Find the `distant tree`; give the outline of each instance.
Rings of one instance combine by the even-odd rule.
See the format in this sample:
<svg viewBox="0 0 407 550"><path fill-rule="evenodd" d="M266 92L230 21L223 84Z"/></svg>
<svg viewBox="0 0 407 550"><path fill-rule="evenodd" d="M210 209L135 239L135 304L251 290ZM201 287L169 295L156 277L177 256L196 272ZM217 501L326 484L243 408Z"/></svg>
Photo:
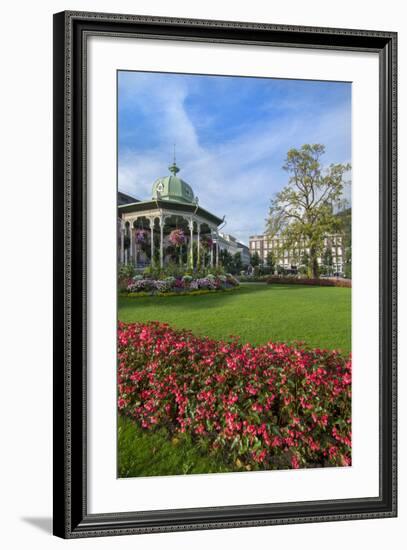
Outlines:
<svg viewBox="0 0 407 550"><path fill-rule="evenodd" d="M220 252L220 262L223 267L226 271L232 271L234 266L234 262L232 254L227 250L223 248Z"/></svg>
<svg viewBox="0 0 407 550"><path fill-rule="evenodd" d="M253 267L258 267L261 261L260 257L257 251L256 251L251 255L250 264Z"/></svg>
<svg viewBox="0 0 407 550"><path fill-rule="evenodd" d="M325 271L327 275L331 275L332 272L333 260L332 248L329 245L324 251L322 261L325 268Z"/></svg>
<svg viewBox="0 0 407 550"><path fill-rule="evenodd" d="M276 264L276 258L274 253L272 252L274 251L269 251L267 255L266 262L267 265L270 269L272 273L274 272Z"/></svg>
<svg viewBox="0 0 407 550"><path fill-rule="evenodd" d="M308 252L304 250L301 255L300 260L299 273L306 275L310 277L312 276L312 274L310 270L310 258Z"/></svg>
<svg viewBox="0 0 407 550"><path fill-rule="evenodd" d="M351 209L345 201L337 215L340 221L341 231L343 235L342 248L342 255L344 263L344 269L345 277L351 278L352 272L352 244L351 223L352 213Z"/></svg>
<svg viewBox="0 0 407 550"><path fill-rule="evenodd" d="M241 252L236 252L233 257L233 273L240 273L240 272L243 268L243 264L242 259Z"/></svg>
<svg viewBox="0 0 407 550"><path fill-rule="evenodd" d="M325 146L318 144L305 144L299 149L290 149L287 154L283 168L289 175L288 184L272 199L267 222L267 234L271 237L277 234L282 238L283 249L290 250L297 246L299 242L305 242L309 252L311 277L318 278L318 256L322 253L324 236L337 231L340 227L340 223L333 209L340 204L345 184L345 175L350 169L350 164L332 164L324 169L320 162L320 158L325 152Z"/></svg>
<svg viewBox="0 0 407 550"><path fill-rule="evenodd" d="M350 279L352 276L352 263L351 252L351 248L345 248L344 263L344 273L345 277Z"/></svg>

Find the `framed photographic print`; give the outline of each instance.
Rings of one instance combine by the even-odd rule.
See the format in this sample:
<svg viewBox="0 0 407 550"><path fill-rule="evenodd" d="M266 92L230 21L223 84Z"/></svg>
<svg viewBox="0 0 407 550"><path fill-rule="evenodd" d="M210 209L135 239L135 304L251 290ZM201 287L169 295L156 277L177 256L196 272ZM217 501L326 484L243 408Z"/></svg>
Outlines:
<svg viewBox="0 0 407 550"><path fill-rule="evenodd" d="M394 517L396 510L396 33L76 12L65 12L54 15L54 535L66 538L338 520Z"/></svg>

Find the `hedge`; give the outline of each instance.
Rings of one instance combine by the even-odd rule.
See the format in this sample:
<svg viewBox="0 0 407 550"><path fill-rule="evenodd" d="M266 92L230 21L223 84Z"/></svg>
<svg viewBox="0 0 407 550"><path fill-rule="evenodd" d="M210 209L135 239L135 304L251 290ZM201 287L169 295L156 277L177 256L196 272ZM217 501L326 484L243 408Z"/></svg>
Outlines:
<svg viewBox="0 0 407 550"><path fill-rule="evenodd" d="M283 284L304 285L321 286L338 287L342 287L351 288L352 284L351 280L347 279L333 279L321 278L315 279L309 278L287 277L273 276L267 278L267 284Z"/></svg>
<svg viewBox="0 0 407 550"><path fill-rule="evenodd" d="M119 295L125 297L137 298L154 296L157 297L186 296L194 295L192 296L211 294L216 294L228 292L234 292L239 291L242 287L236 286L237 287L222 288L214 290L209 289L189 290L184 290L164 292L136 292L138 293L123 291L119 291Z"/></svg>

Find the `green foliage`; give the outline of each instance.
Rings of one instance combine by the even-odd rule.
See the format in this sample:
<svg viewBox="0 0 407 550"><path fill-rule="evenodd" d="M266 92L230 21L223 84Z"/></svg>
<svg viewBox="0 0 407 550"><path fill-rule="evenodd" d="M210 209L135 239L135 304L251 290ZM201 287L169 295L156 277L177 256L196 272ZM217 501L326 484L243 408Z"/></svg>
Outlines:
<svg viewBox="0 0 407 550"><path fill-rule="evenodd" d="M221 249L219 255L220 263L227 272L231 272L234 268L234 263L232 254L225 249Z"/></svg>
<svg viewBox="0 0 407 550"><path fill-rule="evenodd" d="M120 264L118 267L117 275L118 279L118 290L123 292L126 288L129 280L130 279L135 275L135 270L133 265L129 264Z"/></svg>
<svg viewBox="0 0 407 550"><path fill-rule="evenodd" d="M260 257L257 251L256 251L251 255L250 262L251 266L255 267L259 265L261 261Z"/></svg>
<svg viewBox="0 0 407 550"><path fill-rule="evenodd" d="M329 245L325 250L323 256L323 264L328 267L332 267L333 263L333 260L332 249Z"/></svg>
<svg viewBox="0 0 407 550"><path fill-rule="evenodd" d="M121 278L130 278L134 276L135 274L135 269L133 265L129 264L120 264L118 268L118 277Z"/></svg>
<svg viewBox="0 0 407 550"><path fill-rule="evenodd" d="M337 215L343 235L344 267L345 277L350 279L352 275L352 240L351 225L352 211L345 202L342 206L342 209Z"/></svg>
<svg viewBox="0 0 407 550"><path fill-rule="evenodd" d="M217 276L222 275L226 275L228 271L221 265L212 267L205 267L201 266L199 269L196 267L192 269L189 266L188 268L175 262L171 262L162 268L161 268L156 264L152 266L149 266L143 270L143 276L159 280L168 277L182 277L185 275L192 275L196 278L202 278L211 274Z"/></svg>
<svg viewBox="0 0 407 550"><path fill-rule="evenodd" d="M274 272L276 264L276 257L274 252L273 251L269 251L267 255L266 262L267 266L270 268L271 272Z"/></svg>
<svg viewBox="0 0 407 550"><path fill-rule="evenodd" d="M269 274L263 275L257 275L253 274L255 275L243 275L239 276L239 280L242 284L242 282L257 283L266 283L268 280L270 275Z"/></svg>
<svg viewBox="0 0 407 550"><path fill-rule="evenodd" d="M254 275L255 277L259 277L263 276L270 275L273 273L273 269L269 266L259 265L254 268Z"/></svg>
<svg viewBox="0 0 407 550"><path fill-rule="evenodd" d="M299 149L290 149L287 154L283 168L289 173L289 183L275 196L271 203L267 225L267 233L271 238L277 234L283 239L283 250L291 250L296 247L298 243L305 242L310 251L310 268L313 277L318 277L318 268L317 257L322 253L324 236L338 231L341 226L340 221L334 213L334 207L341 204L345 182L345 175L350 169L350 164L332 164L324 169L320 162L320 158L325 152L325 146L318 144L311 145L305 144Z"/></svg>
<svg viewBox="0 0 407 550"><path fill-rule="evenodd" d="M351 249L350 247L345 249L345 259L344 274L346 278L351 279L352 275L352 266L351 253Z"/></svg>
<svg viewBox="0 0 407 550"><path fill-rule="evenodd" d="M241 253L237 252L233 255L225 249L220 250L220 263L225 273L239 274L243 267L242 259L241 257Z"/></svg>
<svg viewBox="0 0 407 550"><path fill-rule="evenodd" d="M233 268L232 273L237 274L239 274L243 268L243 264L242 259L241 252L237 252L234 254L233 261Z"/></svg>

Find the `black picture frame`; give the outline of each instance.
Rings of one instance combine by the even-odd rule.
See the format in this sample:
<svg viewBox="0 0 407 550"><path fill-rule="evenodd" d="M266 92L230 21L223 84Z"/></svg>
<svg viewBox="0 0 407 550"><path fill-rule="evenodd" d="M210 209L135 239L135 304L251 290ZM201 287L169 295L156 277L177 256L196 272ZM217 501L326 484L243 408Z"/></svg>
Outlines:
<svg viewBox="0 0 407 550"><path fill-rule="evenodd" d="M397 252L396 247L397 109L396 68L397 33L391 32L294 26L65 11L54 16L54 328L54 535L65 538L272 525L281 524L394 517L397 513L397 436L396 352ZM380 107L378 115L380 119L379 169L380 179L380 294L379 298L380 321L380 438L380 497L253 505L99 514L87 514L87 477L86 448L87 442L86 301L87 295L86 184L86 41L88 37L100 33L112 36L138 36L172 40L237 43L300 48L377 52L380 60Z"/></svg>

